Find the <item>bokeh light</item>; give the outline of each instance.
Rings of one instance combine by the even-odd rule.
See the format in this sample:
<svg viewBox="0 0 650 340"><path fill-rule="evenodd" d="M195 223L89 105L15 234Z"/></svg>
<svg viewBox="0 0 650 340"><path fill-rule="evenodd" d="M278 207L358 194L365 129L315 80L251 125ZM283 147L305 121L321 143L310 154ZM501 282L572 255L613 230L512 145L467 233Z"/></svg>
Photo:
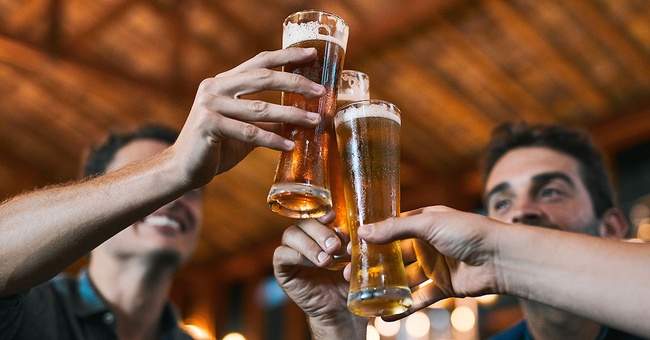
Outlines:
<svg viewBox="0 0 650 340"><path fill-rule="evenodd" d="M417 312L407 317L405 324L405 328L407 332L410 336L418 338L427 335L429 331L430 327L430 321L428 317L425 313L421 312Z"/></svg>
<svg viewBox="0 0 650 340"><path fill-rule="evenodd" d="M478 302L479 303L482 305L488 306L493 304L497 301L498 297L498 295L496 294L489 294L487 295L479 296L475 298Z"/></svg>
<svg viewBox="0 0 650 340"><path fill-rule="evenodd" d="M224 336L223 340L246 340L246 339L242 334L233 332L235 333L230 333L225 336Z"/></svg>
<svg viewBox="0 0 650 340"><path fill-rule="evenodd" d="M376 318L374 324L375 327L380 335L387 337L391 337L396 335L399 331L401 325L399 321L391 322L387 322L380 318Z"/></svg>
<svg viewBox="0 0 650 340"><path fill-rule="evenodd" d="M366 340L380 340L380 338L381 338L379 333L375 327L371 325L368 325L367 327L367 331Z"/></svg>
<svg viewBox="0 0 650 340"><path fill-rule="evenodd" d="M460 306L453 310L450 317L452 326L457 330L461 332L467 332L473 329L476 323L476 318L473 312L469 307L465 306Z"/></svg>
<svg viewBox="0 0 650 340"><path fill-rule="evenodd" d="M192 338L199 340L211 340L215 338L206 331L198 326L192 325L185 325L184 328L185 331L192 336Z"/></svg>

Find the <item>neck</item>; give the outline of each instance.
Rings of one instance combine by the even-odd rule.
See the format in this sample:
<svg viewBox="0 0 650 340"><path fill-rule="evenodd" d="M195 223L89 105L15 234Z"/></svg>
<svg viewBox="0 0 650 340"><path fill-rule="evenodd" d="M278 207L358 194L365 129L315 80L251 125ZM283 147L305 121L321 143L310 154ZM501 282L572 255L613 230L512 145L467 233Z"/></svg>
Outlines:
<svg viewBox="0 0 650 340"><path fill-rule="evenodd" d="M168 298L176 266L167 266L153 264L149 261L141 259L116 259L92 255L89 265L89 274L95 286L110 308L115 314L118 321L116 331L119 339L153 339L159 337L161 319L163 310Z"/></svg>
<svg viewBox="0 0 650 340"><path fill-rule="evenodd" d="M522 300L521 303L524 313L527 325L534 339L556 339L560 340L565 339L596 339L601 329L601 325L590 320L582 318L570 313L536 302Z"/></svg>

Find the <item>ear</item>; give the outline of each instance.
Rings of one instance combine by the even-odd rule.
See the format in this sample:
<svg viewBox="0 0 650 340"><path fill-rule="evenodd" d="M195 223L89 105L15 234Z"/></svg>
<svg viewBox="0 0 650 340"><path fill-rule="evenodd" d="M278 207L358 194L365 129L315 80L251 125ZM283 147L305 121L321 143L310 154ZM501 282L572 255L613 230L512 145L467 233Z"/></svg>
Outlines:
<svg viewBox="0 0 650 340"><path fill-rule="evenodd" d="M625 237L629 228L629 224L621 211L617 208L611 208L606 211L601 219L599 229L601 237L614 238L620 239Z"/></svg>

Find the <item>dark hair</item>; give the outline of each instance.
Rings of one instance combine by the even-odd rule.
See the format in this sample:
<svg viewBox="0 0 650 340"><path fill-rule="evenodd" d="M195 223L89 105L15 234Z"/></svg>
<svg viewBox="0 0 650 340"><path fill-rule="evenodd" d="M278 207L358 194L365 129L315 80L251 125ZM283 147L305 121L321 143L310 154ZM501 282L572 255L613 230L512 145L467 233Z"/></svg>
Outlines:
<svg viewBox="0 0 650 340"><path fill-rule="evenodd" d="M161 125L146 125L134 131L123 133L111 133L102 143L92 147L88 154L84 169L84 176L94 176L104 174L112 161L116 153L127 144L135 140L142 139L150 139L165 142L171 145L175 142L178 136L178 132L171 128Z"/></svg>
<svg viewBox="0 0 650 340"><path fill-rule="evenodd" d="M549 148L568 155L576 159L579 164L581 178L590 196L596 217L601 218L607 209L614 207L614 200L610 177L603 156L586 132L581 130L571 129L557 125L530 125L523 122L505 123L493 129L492 137L486 148L482 162L482 175L484 184L495 163L508 152L514 149L522 147L532 147L536 146Z"/></svg>

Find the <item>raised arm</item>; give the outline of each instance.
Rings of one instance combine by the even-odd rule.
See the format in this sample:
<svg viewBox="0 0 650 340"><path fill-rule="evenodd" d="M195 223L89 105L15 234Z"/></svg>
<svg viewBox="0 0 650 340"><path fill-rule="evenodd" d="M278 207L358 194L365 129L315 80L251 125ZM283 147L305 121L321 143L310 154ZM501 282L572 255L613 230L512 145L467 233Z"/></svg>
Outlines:
<svg viewBox="0 0 650 340"><path fill-rule="evenodd" d="M310 97L323 95L323 88L301 76L272 70L284 64L304 62L315 57L315 49L287 49L261 53L230 71L205 80L201 84L185 124L176 143L159 155L93 179L48 188L15 197L0 205L0 298L32 287L52 277L95 247L135 221L180 196L186 191L205 185L216 175L233 167L258 145L278 150L291 150L294 144L277 134L279 121L306 126L315 126L320 116L292 107L286 107L265 102L240 99L240 95L266 91L291 91Z"/></svg>
<svg viewBox="0 0 650 340"><path fill-rule="evenodd" d="M641 336L650 337L650 325L644 316L650 314L650 292L647 288L647 283L650 279L650 245L625 242L536 227L506 224L474 214L461 212L445 207L431 207L410 213L406 216L359 228L359 236L371 242L387 242L391 240L415 237L425 242L419 242L418 260L421 268L420 275L414 275L413 284L425 277L432 278L434 282L414 293L415 303L410 312L420 309L442 298L472 296L488 293L510 294L547 304Z"/></svg>

